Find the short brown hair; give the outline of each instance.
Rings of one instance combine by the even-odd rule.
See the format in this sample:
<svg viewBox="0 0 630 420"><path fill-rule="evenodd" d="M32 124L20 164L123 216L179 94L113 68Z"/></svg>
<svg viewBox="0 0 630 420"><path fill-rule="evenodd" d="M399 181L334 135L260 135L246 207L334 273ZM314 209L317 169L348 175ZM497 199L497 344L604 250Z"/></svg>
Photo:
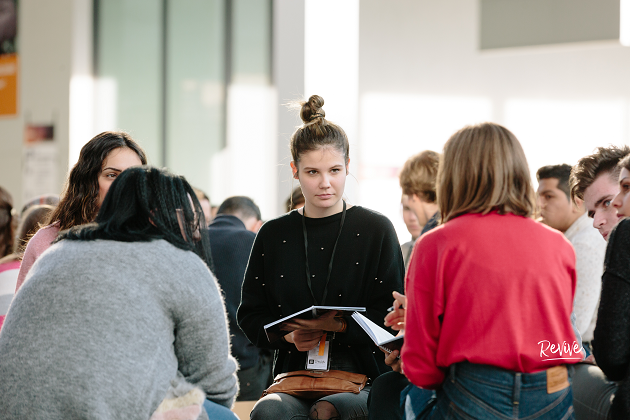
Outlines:
<svg viewBox="0 0 630 420"><path fill-rule="evenodd" d="M497 124L491 123L484 123L476 125L464 127L453 135L445 144L437 178L437 197L443 223L463 214L470 213L486 214L497 209L500 214L511 213L522 216L531 217L535 207L535 197L527 161L522 147L512 132Z"/></svg>
<svg viewBox="0 0 630 420"><path fill-rule="evenodd" d="M571 198L575 201L576 198L583 200L585 190L592 185L597 178L602 174L607 174L616 181L622 168L618 165L622 159L630 154L630 148L626 146L619 147L612 145L608 147L598 147L595 153L581 158L578 162L572 169L570 178Z"/></svg>
<svg viewBox="0 0 630 420"><path fill-rule="evenodd" d="M439 154L433 151L427 150L413 156L406 161L399 175L399 181L403 194L410 196L414 194L426 201L432 203L436 202L436 181L439 163Z"/></svg>

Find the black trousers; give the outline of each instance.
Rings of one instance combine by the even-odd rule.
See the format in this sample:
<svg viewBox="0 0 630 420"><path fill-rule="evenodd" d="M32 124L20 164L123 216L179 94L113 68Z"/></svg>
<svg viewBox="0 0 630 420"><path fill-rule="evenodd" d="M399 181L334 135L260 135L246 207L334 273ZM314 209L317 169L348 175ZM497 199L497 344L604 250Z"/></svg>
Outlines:
<svg viewBox="0 0 630 420"><path fill-rule="evenodd" d="M405 376L397 372L392 371L381 375L373 381L368 401L369 420L403 420L403 407L400 403L400 394L410 383Z"/></svg>
<svg viewBox="0 0 630 420"><path fill-rule="evenodd" d="M239 394L236 401L257 401L262 395L263 391L269 387L273 381L272 373L273 361L273 355L269 354L265 352L261 352L258 363L252 367L244 370L239 370L237 374L239 382Z"/></svg>

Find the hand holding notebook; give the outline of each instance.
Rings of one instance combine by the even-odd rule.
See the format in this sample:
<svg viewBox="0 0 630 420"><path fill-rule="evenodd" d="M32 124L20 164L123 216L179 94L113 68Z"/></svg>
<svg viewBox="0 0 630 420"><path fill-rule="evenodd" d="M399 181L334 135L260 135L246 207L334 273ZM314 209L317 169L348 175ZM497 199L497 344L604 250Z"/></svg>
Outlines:
<svg viewBox="0 0 630 420"><path fill-rule="evenodd" d="M296 319L315 319L330 311L335 311L337 316L345 315L349 315L354 312L365 312L367 308L361 307L323 306L312 306L280 319L276 321L265 325L264 328L269 341L270 343L278 340L287 334L297 329Z"/></svg>
<svg viewBox="0 0 630 420"><path fill-rule="evenodd" d="M386 352L390 352L401 349L404 341L404 333L398 336L394 336L364 316L356 312L351 316L363 329L370 337L374 343Z"/></svg>

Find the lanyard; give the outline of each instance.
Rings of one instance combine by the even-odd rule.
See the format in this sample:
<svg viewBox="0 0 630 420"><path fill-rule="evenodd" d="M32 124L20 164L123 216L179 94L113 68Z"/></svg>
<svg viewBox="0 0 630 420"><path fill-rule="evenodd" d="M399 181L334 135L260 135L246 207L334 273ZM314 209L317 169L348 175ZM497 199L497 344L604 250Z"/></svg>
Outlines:
<svg viewBox="0 0 630 420"><path fill-rule="evenodd" d="M330 279L332 268L334 258L339 238L340 237L346 214L346 203L342 199L343 203L343 209L340 224L339 230L333 249L331 257L328 268L328 272L324 290L322 300L322 304L324 303L327 295L328 288L328 284ZM303 213L302 222L304 242L305 250L306 262L305 266L306 272L307 282L312 298L313 296L314 305L318 305L317 301L314 295L312 288L311 276L309 267L308 256L308 243L306 226L305 221L305 210L303 207Z"/></svg>

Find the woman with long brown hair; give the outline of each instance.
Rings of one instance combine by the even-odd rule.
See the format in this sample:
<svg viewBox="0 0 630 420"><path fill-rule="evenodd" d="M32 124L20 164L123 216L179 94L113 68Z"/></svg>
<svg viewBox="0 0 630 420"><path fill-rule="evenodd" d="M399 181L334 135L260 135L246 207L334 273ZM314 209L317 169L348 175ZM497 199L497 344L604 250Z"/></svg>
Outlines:
<svg viewBox="0 0 630 420"><path fill-rule="evenodd" d="M78 161L70 172L59 203L49 219L49 225L39 230L29 242L25 251L17 282L16 291L20 288L36 259L47 249L57 236L59 232L70 228L74 226L92 222L95 218L107 192L111 184L122 171L130 167L143 165L147 163L145 152L126 132L103 132L94 137L82 147Z"/></svg>
<svg viewBox="0 0 630 420"><path fill-rule="evenodd" d="M443 224L422 236L416 244L407 275L406 335L402 355L404 373L420 390L406 401L421 413L418 419L466 418L501 419L505 418L560 419L573 418L571 379L572 365L582 359L581 348L573 331L570 319L576 283L575 254L570 244L561 233L536 222L532 217L535 201L528 165L521 145L510 131L497 124L486 123L463 128L453 135L445 145L437 179L437 197Z"/></svg>

